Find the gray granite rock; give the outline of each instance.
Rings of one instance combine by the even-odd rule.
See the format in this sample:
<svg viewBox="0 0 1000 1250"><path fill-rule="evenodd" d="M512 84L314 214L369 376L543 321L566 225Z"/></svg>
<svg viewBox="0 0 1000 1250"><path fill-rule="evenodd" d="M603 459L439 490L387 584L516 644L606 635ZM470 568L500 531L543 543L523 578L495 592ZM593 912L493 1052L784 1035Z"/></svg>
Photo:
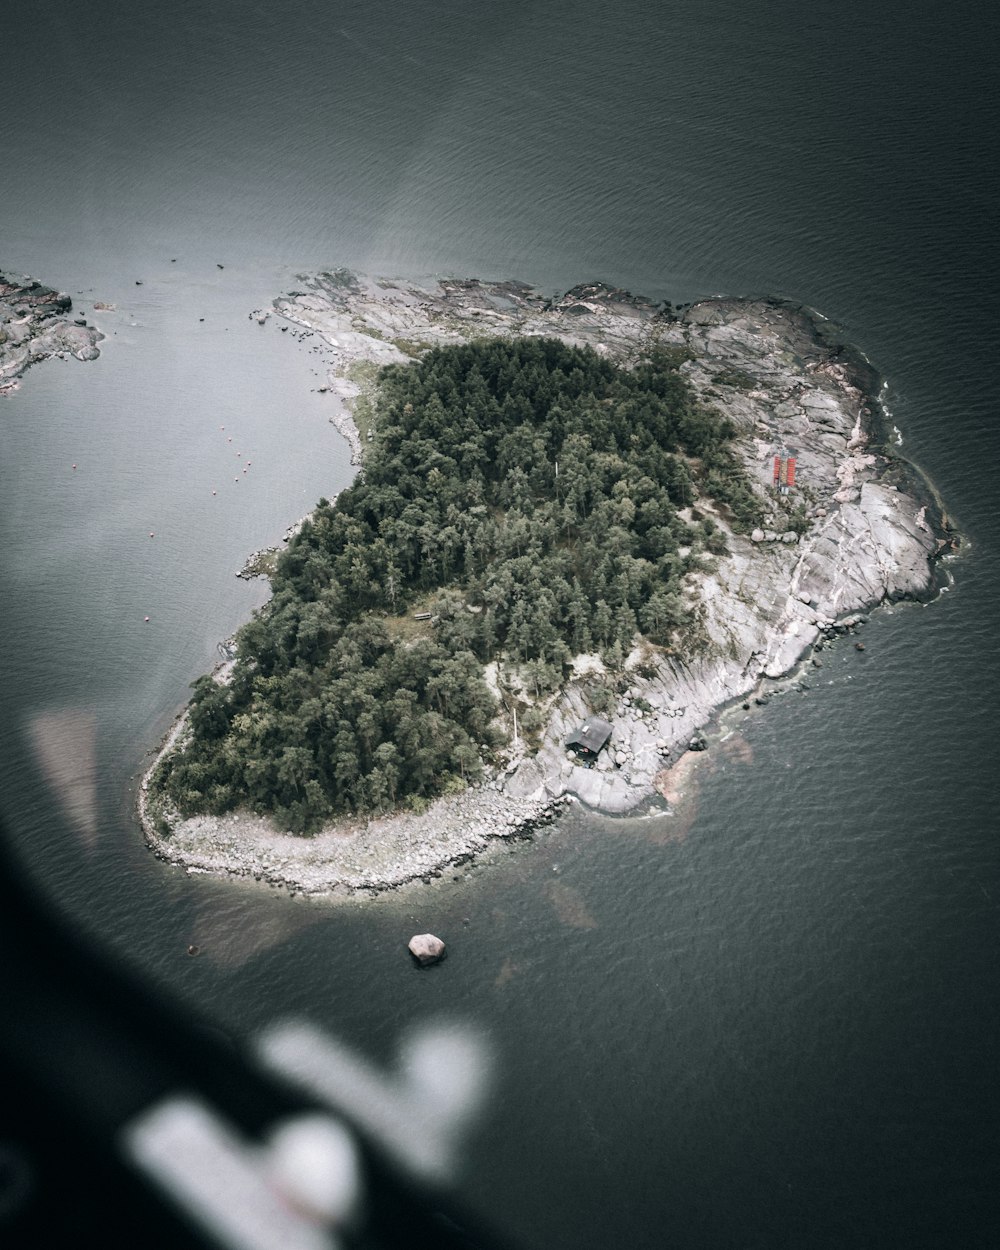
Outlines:
<svg viewBox="0 0 1000 1250"><path fill-rule="evenodd" d="M14 390L21 374L31 365L47 358L72 356L83 361L95 359L99 354L97 343L104 337L97 328L64 319L73 305L69 296L52 290L29 278L11 278L0 272L0 394Z"/></svg>
<svg viewBox="0 0 1000 1250"><path fill-rule="evenodd" d="M438 962L443 958L446 948L445 943L435 935L428 933L413 935L408 944L408 949L413 956L421 966L427 966Z"/></svg>

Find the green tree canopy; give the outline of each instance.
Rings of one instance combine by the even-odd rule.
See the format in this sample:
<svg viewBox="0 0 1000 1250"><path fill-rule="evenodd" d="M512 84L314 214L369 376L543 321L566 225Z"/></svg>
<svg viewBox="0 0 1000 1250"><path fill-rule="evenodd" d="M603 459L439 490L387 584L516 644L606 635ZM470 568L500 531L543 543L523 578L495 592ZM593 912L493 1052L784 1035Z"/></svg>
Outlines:
<svg viewBox="0 0 1000 1250"><path fill-rule="evenodd" d="M620 658L641 631L658 645L681 645L687 619L680 583L700 550L725 551L721 529L688 525L678 513L706 493L727 512L736 529L758 523L760 506L730 449L732 424L694 399L671 353L654 351L632 370L593 351L545 338L496 339L432 350L415 363L382 369L376 397L374 434L356 481L332 504L324 499L278 561L271 600L239 631L235 666L226 686L204 677L194 684L186 741L164 761L155 781L184 814L241 807L272 814L289 830L308 831L335 814L378 810L476 778L496 742L494 699L483 678L483 664L501 655L525 666L526 680L536 693L561 682L570 655L595 647ZM409 614L416 603L433 603L434 625L415 635Z"/></svg>

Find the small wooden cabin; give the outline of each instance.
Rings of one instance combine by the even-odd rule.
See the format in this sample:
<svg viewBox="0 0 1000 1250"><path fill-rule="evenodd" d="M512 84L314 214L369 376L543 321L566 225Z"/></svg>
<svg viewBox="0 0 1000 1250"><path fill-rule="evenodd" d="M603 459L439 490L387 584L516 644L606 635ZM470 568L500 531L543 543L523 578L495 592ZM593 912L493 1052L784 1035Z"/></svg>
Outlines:
<svg viewBox="0 0 1000 1250"><path fill-rule="evenodd" d="M612 730L611 724L598 717L590 717L566 742L567 747L575 750L580 756L590 759L594 758L605 745L610 737Z"/></svg>

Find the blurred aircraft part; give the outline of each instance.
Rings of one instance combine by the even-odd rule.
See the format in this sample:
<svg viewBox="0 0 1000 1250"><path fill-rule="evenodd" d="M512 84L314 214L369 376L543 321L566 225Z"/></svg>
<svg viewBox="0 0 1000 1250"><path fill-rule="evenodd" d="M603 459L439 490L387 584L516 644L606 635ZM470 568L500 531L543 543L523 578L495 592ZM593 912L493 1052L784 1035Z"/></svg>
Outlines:
<svg viewBox="0 0 1000 1250"><path fill-rule="evenodd" d="M265 1152L242 1141L234 1129L200 1099L175 1095L151 1107L125 1127L123 1135L126 1157L135 1164L226 1250L336 1250L339 1243L334 1234L309 1215L290 1207L268 1182Z"/></svg>
<svg viewBox="0 0 1000 1250"><path fill-rule="evenodd" d="M328 1115L317 1113L300 1115L281 1122L271 1133L265 1157L265 1167L271 1184L293 1208L318 1221L326 1222L336 1228L353 1226L358 1220L362 1195L361 1164L355 1142L346 1128Z"/></svg>
<svg viewBox="0 0 1000 1250"><path fill-rule="evenodd" d="M487 1041L476 1031L456 1023L426 1026L402 1042L398 1075L384 1073L319 1028L304 1021L284 1021L269 1027L257 1039L257 1053L267 1068L348 1118L418 1180L439 1184L453 1179L458 1141L484 1103L493 1064Z"/></svg>
<svg viewBox="0 0 1000 1250"><path fill-rule="evenodd" d="M4 853L4 832L0 828L0 939L9 955L0 964L0 994L7 1008L0 1034L0 1246L122 1245L155 1250L497 1250L502 1244L442 1186L426 1183L448 1175L458 1135L480 1104L489 1068L483 1043L464 1029L438 1028L415 1036L402 1050L400 1076L389 1078L318 1030L281 1024L271 1031L274 1046L306 1051L297 1090L279 1063L266 1072L239 1039L234 1039L88 944L83 933L43 900ZM337 1116L306 1094L318 1070L326 1072L321 1085L339 1092Z"/></svg>

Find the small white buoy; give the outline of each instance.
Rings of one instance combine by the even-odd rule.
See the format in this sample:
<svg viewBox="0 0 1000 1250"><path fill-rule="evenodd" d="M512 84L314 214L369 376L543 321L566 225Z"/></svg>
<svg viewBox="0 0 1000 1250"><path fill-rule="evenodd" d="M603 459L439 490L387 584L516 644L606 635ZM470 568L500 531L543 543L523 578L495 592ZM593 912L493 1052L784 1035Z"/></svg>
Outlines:
<svg viewBox="0 0 1000 1250"><path fill-rule="evenodd" d="M144 621L148 623L150 621L150 617L148 615L144 617Z"/></svg>
<svg viewBox="0 0 1000 1250"><path fill-rule="evenodd" d="M217 495L217 491L213 489L212 493L213 497Z"/></svg>
<svg viewBox="0 0 1000 1250"><path fill-rule="evenodd" d="M77 464L74 463L72 466L72 469L75 470L77 469Z"/></svg>
<svg viewBox="0 0 1000 1250"><path fill-rule="evenodd" d="M150 538L154 538L155 536L155 532L150 532L149 535Z"/></svg>

